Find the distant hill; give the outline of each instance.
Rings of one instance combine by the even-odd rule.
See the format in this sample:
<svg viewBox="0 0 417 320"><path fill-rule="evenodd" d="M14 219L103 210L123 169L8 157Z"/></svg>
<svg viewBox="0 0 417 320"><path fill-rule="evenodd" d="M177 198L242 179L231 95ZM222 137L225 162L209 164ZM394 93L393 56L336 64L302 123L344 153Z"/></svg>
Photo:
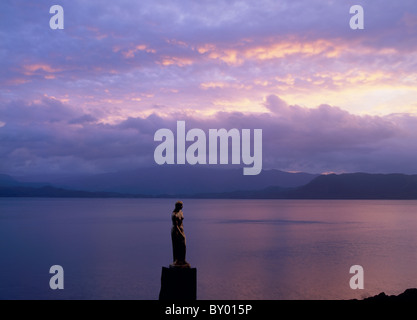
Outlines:
<svg viewBox="0 0 417 320"><path fill-rule="evenodd" d="M0 197L29 197L62 198L127 198L131 198L135 197L140 198L147 197L143 195L126 195L118 193L95 192L91 192L75 190L69 190L46 186L48 187L33 188L35 187L25 187L20 186L16 187L0 187Z"/></svg>
<svg viewBox="0 0 417 320"><path fill-rule="evenodd" d="M12 177L8 175L2 174L0 174L0 186L16 186L20 184L18 181L17 181Z"/></svg>
<svg viewBox="0 0 417 320"><path fill-rule="evenodd" d="M18 179L24 183L46 182L55 187L88 191L93 192L114 192L126 194L145 194L149 195L166 194L182 194L221 193L240 190L260 190L272 186L279 186L285 188L303 186L319 175L304 173L290 173L277 170L264 170L257 176L244 176L241 169L221 169L198 166L156 166L158 167L145 168L132 171L79 176L55 177L23 177Z"/></svg>
<svg viewBox="0 0 417 320"><path fill-rule="evenodd" d="M25 182L21 181L18 179L9 175L4 174L0 174L0 187L18 187L16 186L25 187L41 187L49 185L47 184L49 183L35 182Z"/></svg>
<svg viewBox="0 0 417 320"><path fill-rule="evenodd" d="M256 199L417 199L417 175L391 174L378 174L354 173L337 175L335 174L318 176L303 186L289 188L278 186L273 186L257 190L241 190L226 192L205 192L183 193L179 192L146 194L148 193L132 193L97 191L73 190L49 186L37 187L32 187L13 185L17 182L6 177L0 177L0 197L38 197L105 198L157 198L178 197L183 198ZM7 183L12 184L8 186L1 185ZM196 190L201 190L205 188L199 188ZM204 180L199 183L204 184Z"/></svg>
<svg viewBox="0 0 417 320"><path fill-rule="evenodd" d="M391 174L378 174L354 173L352 174L344 174L338 175L334 174L318 176L310 182L303 186L294 188L271 187L256 191L244 191L219 194L208 194L202 195L202 197L235 198L286 199L417 199L417 175Z"/></svg>
<svg viewBox="0 0 417 320"><path fill-rule="evenodd" d="M293 188L273 187L269 187L261 190L244 190L222 193L203 193L183 195L182 198L190 198L209 199L213 198L214 199L279 199L283 198L286 192L290 192Z"/></svg>
<svg viewBox="0 0 417 320"><path fill-rule="evenodd" d="M417 199L417 175L391 174L379 174L355 173L354 174L328 175L323 175L316 178L306 185L290 191L284 192L285 196L290 198L317 199Z"/></svg>

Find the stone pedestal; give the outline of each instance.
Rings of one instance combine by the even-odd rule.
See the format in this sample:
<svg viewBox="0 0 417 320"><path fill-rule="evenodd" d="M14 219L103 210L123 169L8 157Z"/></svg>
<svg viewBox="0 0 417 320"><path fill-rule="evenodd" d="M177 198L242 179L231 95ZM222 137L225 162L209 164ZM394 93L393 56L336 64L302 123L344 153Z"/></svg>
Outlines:
<svg viewBox="0 0 417 320"><path fill-rule="evenodd" d="M189 268L169 267L171 268L162 267L161 284L161 288L159 296L159 300L197 300L197 268Z"/></svg>

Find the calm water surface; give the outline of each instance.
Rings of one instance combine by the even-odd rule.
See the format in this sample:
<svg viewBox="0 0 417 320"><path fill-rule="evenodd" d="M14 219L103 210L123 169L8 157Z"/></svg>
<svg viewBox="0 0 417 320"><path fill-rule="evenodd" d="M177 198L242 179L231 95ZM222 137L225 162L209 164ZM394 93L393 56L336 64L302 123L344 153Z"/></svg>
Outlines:
<svg viewBox="0 0 417 320"><path fill-rule="evenodd" d="M398 294L411 287L417 287L417 201L233 200L190 200L184 199L184 225L187 238L187 260L198 269L198 299L358 299L384 291L388 294ZM175 203L175 199L20 199L2 198L0 204L0 299L157 299L160 287L161 267L171 263L170 215ZM49 267L60 264L65 270L65 289L60 291L49 290ZM360 264L365 269L365 290L353 290L349 288L350 266Z"/></svg>

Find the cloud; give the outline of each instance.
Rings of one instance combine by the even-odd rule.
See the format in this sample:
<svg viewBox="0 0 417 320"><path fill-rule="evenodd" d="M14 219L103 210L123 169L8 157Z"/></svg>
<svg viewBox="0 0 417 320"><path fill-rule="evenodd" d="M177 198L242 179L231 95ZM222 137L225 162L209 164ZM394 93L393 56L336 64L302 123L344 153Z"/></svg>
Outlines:
<svg viewBox="0 0 417 320"><path fill-rule="evenodd" d="M0 94L8 101L22 98L28 101L38 100L45 94L61 99L65 98L102 121L147 115L153 112L152 105L170 105L167 114L173 109L196 110L209 115L222 110L232 111L263 112L263 108L253 104L270 93L277 93L291 104L326 103L343 107L353 113L386 114L393 112L409 112L415 95L417 53L414 27L417 10L412 0L398 2L383 0L379 4L365 3L366 29L362 32L354 32L348 27L349 7L336 1L309 0L293 1L229 1L221 0L207 1L175 0L168 2L122 0L117 2L98 0L84 1L76 0L63 4L66 20L66 29L54 32L48 28L49 8L45 3L18 0L0 2L0 70ZM387 105L378 99L377 87L381 91L405 95L403 101L389 110ZM360 104L366 96L367 106Z"/></svg>
<svg viewBox="0 0 417 320"><path fill-rule="evenodd" d="M1 170L9 172L58 171L102 172L151 164L154 145L153 134L160 127L175 127L175 120L184 119L188 125L205 129L223 127L264 128L264 167L315 172L330 171L413 171L417 75L416 8L414 0L369 2L363 3L365 11L365 30L357 33L348 27L349 6L338 1L309 0L291 1L260 0L256 1L221 0L130 1L76 0L63 3L66 21L64 30L53 31L48 28L49 8L46 3L17 0L0 2L0 138Z"/></svg>
<svg viewBox="0 0 417 320"><path fill-rule="evenodd" d="M169 128L175 132L177 119L186 121L186 129L199 128L207 131L212 128L263 129L263 167L290 171L325 172L354 172L358 171L379 172L396 172L415 173L415 159L417 155L417 146L414 138L417 133L417 118L410 115L398 114L386 116L358 116L334 106L323 105L313 108L290 105L277 96L271 95L266 98L264 103L269 112L254 114L247 114L236 112L220 112L210 117L201 118L188 115L182 112L176 112L164 117L153 114L146 117L131 117L114 124L104 124L96 122L93 116L75 111L72 106L58 102L50 98L38 103L30 103L16 102L1 106L2 121L5 125L0 127L1 157L0 171L11 173L59 173L112 172L154 165L153 153L157 143L153 141L153 135L158 129Z"/></svg>
<svg viewBox="0 0 417 320"><path fill-rule="evenodd" d="M73 119L68 122L70 124L83 124L95 122L98 120L92 116L93 115L87 114L86 114L79 117Z"/></svg>
<svg viewBox="0 0 417 320"><path fill-rule="evenodd" d="M47 98L37 103L24 103L20 101L1 106L1 112L5 125L0 128L0 155L3 160L0 166L0 171L4 172L27 173L66 173L89 172L103 172L121 169L127 162L134 166L143 164L144 159L152 157L152 135L135 129L122 129L118 126L108 125L97 123L91 115L81 113L72 107Z"/></svg>
<svg viewBox="0 0 417 320"><path fill-rule="evenodd" d="M66 121L70 118L75 117L81 112L73 108L69 108L58 100L50 97L42 97L42 99L40 100L28 102L21 100L14 101L6 104L0 105L1 117L8 123L23 125L27 125L32 124L39 125L51 123L57 123Z"/></svg>
<svg viewBox="0 0 417 320"><path fill-rule="evenodd" d="M283 100L277 96L275 95L271 95L267 97L265 105L267 108L269 110L274 113L279 114L284 113L287 109L288 111L288 104Z"/></svg>

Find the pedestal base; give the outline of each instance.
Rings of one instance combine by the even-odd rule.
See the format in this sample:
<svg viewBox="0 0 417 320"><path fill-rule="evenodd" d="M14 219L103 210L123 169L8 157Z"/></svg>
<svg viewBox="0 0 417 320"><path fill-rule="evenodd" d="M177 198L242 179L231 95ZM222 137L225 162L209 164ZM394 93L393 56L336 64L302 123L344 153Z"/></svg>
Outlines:
<svg viewBox="0 0 417 320"><path fill-rule="evenodd" d="M183 268L179 267L169 267L171 268L162 267L161 284L161 288L159 296L159 300L197 300L197 269L188 267Z"/></svg>

